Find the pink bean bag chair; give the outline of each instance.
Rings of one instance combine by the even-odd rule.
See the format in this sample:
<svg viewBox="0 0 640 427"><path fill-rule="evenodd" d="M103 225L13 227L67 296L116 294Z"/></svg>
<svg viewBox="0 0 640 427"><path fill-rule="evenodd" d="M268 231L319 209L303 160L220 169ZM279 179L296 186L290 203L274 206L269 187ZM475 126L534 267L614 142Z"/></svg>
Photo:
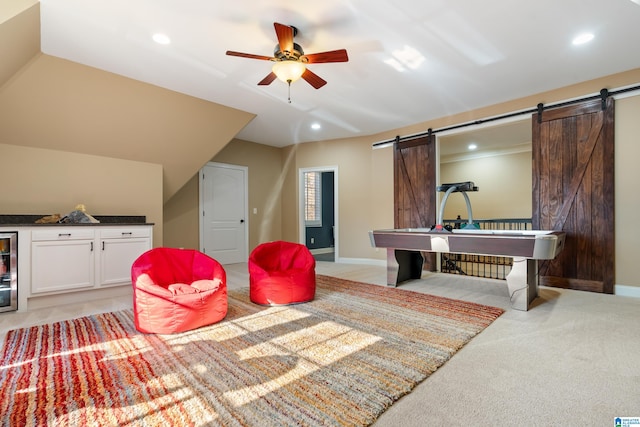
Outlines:
<svg viewBox="0 0 640 427"><path fill-rule="evenodd" d="M145 333L169 334L187 331L218 322L226 316L228 306L226 280L226 272L216 260L196 250L171 248L155 248L146 252L134 261L131 271L133 290L133 303L135 326L138 331Z"/></svg>
<svg viewBox="0 0 640 427"><path fill-rule="evenodd" d="M248 266L250 277L250 300L256 304L267 305L283 305L307 302L313 300L316 286L315 265L315 260L311 253L304 245L285 241L274 241L259 245L251 253L248 262Z"/></svg>

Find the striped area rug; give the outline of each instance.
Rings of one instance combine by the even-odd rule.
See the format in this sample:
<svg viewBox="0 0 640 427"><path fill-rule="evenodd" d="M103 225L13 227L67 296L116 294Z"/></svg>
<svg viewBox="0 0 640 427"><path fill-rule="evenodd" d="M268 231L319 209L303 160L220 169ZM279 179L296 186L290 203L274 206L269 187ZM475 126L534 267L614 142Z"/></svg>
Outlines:
<svg viewBox="0 0 640 427"><path fill-rule="evenodd" d="M0 425L7 426L294 426L369 426L395 401L412 390L501 314L501 309L398 289L372 285L318 275L317 296L313 302L289 306L265 307L254 305L248 299L248 289L229 292L229 311L227 317L218 324L175 335L140 334L134 329L131 310L102 314L9 332L0 355Z"/></svg>

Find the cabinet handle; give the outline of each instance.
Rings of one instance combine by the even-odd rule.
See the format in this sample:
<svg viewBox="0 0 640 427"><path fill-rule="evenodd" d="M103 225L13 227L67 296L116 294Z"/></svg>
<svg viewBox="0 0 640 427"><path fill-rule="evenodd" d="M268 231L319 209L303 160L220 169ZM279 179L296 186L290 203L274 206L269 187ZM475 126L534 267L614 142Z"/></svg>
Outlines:
<svg viewBox="0 0 640 427"><path fill-rule="evenodd" d="M90 250L92 253L94 249L94 245L93 242L90 242Z"/></svg>
<svg viewBox="0 0 640 427"><path fill-rule="evenodd" d="M58 237L70 237L71 235L71 233L60 233L59 232Z"/></svg>
<svg viewBox="0 0 640 427"><path fill-rule="evenodd" d="M102 249L104 252L105 248L105 243L106 242L102 241Z"/></svg>
<svg viewBox="0 0 640 427"><path fill-rule="evenodd" d="M122 232L121 234L122 236L126 236L129 235L129 236L133 234L132 232Z"/></svg>

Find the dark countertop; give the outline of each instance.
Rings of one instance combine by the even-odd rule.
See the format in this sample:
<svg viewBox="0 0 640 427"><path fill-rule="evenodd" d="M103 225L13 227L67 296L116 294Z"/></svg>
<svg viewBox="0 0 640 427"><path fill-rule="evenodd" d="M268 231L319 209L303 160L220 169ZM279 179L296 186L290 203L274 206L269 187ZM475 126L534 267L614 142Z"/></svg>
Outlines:
<svg viewBox="0 0 640 427"><path fill-rule="evenodd" d="M144 225L154 225L154 223L146 223L146 216L132 216L112 215L108 216L100 215L92 215L97 220L101 222L97 223L57 223L37 224L35 221L48 215L27 215L5 214L0 214L0 227L49 226L111 226L116 225L121 226Z"/></svg>

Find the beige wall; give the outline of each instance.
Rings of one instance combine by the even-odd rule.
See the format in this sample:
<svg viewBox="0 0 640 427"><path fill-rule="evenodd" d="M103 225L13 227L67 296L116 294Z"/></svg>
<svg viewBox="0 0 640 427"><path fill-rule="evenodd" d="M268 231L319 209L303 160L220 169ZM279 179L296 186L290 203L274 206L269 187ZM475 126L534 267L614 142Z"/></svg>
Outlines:
<svg viewBox="0 0 640 427"><path fill-rule="evenodd" d="M283 150L273 147L235 139L211 160L216 162L248 167L248 184L249 216L248 220L249 232L249 252L260 243L280 239L282 235L282 220L281 209L283 193L282 187L287 169L289 165L283 157ZM257 213L252 213L255 208Z"/></svg>
<svg viewBox="0 0 640 427"><path fill-rule="evenodd" d="M248 167L249 216L248 220L249 240L249 252L260 243L282 238L282 217L281 213L282 197L282 188L287 162L281 156L287 150L235 139L210 161ZM165 246L199 248L199 181L196 174L165 206Z"/></svg>
<svg viewBox="0 0 640 427"><path fill-rule="evenodd" d="M296 168L332 165L339 165L339 180L337 184L340 192L339 221L340 258L384 260L384 253L372 249L366 236L366 231L373 228L393 228L393 151L391 147L372 150L372 144L401 135L423 132L430 127L435 129L532 108L539 102L547 104L598 93L602 87L613 89L639 84L640 80L640 69L579 84L554 91L452 116L448 116L431 122L391 131L370 137L303 144L287 148L288 152L294 153ZM634 192L632 185L640 181L640 169L636 166L640 153L640 145L636 141L640 132L637 118L640 114L640 96L617 100L616 110L616 283L631 286L640 286L634 266L633 256L637 252L635 242L640 241L640 228L635 225L638 209L638 197L633 198ZM283 198L283 235L290 240L298 241L297 190L297 175L291 172L285 186L293 196ZM530 213L530 201L518 205L523 207L522 214Z"/></svg>
<svg viewBox="0 0 640 427"><path fill-rule="evenodd" d="M300 242L298 212L298 169L302 167L334 166L338 168L339 215L338 220L339 257L355 260L384 259L384 254L370 247L367 230L393 226L393 193L392 148L371 149L373 143L400 135L408 135L531 108L541 102L546 104L596 93L603 87L613 89L640 83L640 69L421 123L367 137L302 144L278 149L237 141L224 147L253 116L249 114L42 54L33 56L34 14L26 10L22 26L12 19L0 23L0 123L0 161L11 166L9 176L24 180L2 188L1 213L46 213L66 210L68 204L84 203L93 214L140 214L157 223L155 245L162 244L163 212L157 207L166 204L168 242L180 246L197 246L197 183L193 176L209 160L249 166L249 206L258 208L258 214L250 219L250 247L259 242L279 238ZM638 96L620 100L616 106L616 283L640 287L633 263L640 231L636 224L638 201L632 186L640 180L640 169L635 166L640 155L637 142L639 106ZM0 20L15 11L1 7ZM18 43L27 27L29 43ZM18 0L20 7L29 7L33 2Z"/></svg>
<svg viewBox="0 0 640 427"><path fill-rule="evenodd" d="M178 190L251 119L252 115L56 58L39 55L0 88L0 143L5 145L0 161L4 164L19 165L21 174L9 174L12 180L19 176L28 178L2 189L0 213L35 214L69 210L79 203L85 203L92 214L109 215L135 214L143 215L156 224L154 228L154 245L163 245L163 221L162 204ZM154 164L153 174L147 176L139 165ZM23 153L32 153L35 160L29 161Z"/></svg>
<svg viewBox="0 0 640 427"><path fill-rule="evenodd" d="M34 3L33 1L1 0L0 6L0 87L10 80L13 76L33 58L40 54L40 12L39 3L28 8L26 7L27 3Z"/></svg>
<svg viewBox="0 0 640 427"><path fill-rule="evenodd" d="M12 18L35 5L39 12L39 0L4 0L0 2L0 24Z"/></svg>
<svg viewBox="0 0 640 427"><path fill-rule="evenodd" d="M382 196L393 193L393 169L385 164L380 152L372 149L370 140L366 138L355 139L299 144L293 151L296 158L296 169L314 167L337 167L337 174L335 182L338 195L336 228L337 236L336 246L339 258L362 259L377 258L383 252L371 247L367 231L376 228L393 226L393 205L388 205ZM291 203L298 200L298 173L291 177L294 181L290 191L291 196L286 198L285 203L288 207L288 220L285 225L290 236L294 236L291 240L303 242L297 228L300 223L298 209Z"/></svg>
<svg viewBox="0 0 640 427"><path fill-rule="evenodd" d="M199 199L198 174L196 174L164 205L164 237L163 246L184 248L199 249L199 226L198 201Z"/></svg>
<svg viewBox="0 0 640 427"><path fill-rule="evenodd" d="M0 18L18 14L0 23L0 130L0 143L56 150L159 164L163 165L163 202L169 200L193 175L204 163L224 147L255 115L62 59L40 53L40 6L24 0L11 0L11 7L3 4L0 8Z"/></svg>
<svg viewBox="0 0 640 427"><path fill-rule="evenodd" d="M637 261L638 247L640 240L640 229L638 222L640 207L640 200L637 185L640 180L640 169L637 164L640 157L640 146L639 142L640 128L640 95L616 101L615 134L615 256L616 264L615 283L633 286L640 286L640 281L635 265Z"/></svg>
<svg viewBox="0 0 640 427"><path fill-rule="evenodd" d="M249 167L249 206L258 208L258 214L250 218L250 248L260 242L280 238L298 241L297 184L297 170L303 167L338 166L339 220L340 257L350 259L384 259L384 254L370 247L366 234L369 229L393 227L393 177L391 148L372 150L371 144L377 141L370 138L302 144L281 149L235 140L212 160ZM151 222L162 223L161 201L148 201L153 197L145 187L157 187L157 183L144 183L149 174L136 175L140 168L140 163L99 157L4 145L0 153L2 158L15 159L10 175L24 179L12 195L3 191L5 197L1 213L48 213L57 210L64 211L69 204L85 203L93 214L146 214ZM635 215L640 207L632 186L640 179L640 173L634 163L640 154L635 140L640 131L636 117L640 110L640 96L616 101L616 259L616 283L639 286L633 266L633 256L640 232L635 232ZM165 206L166 244L171 246L198 247L197 178L193 177ZM139 182L141 189L127 193L148 194L143 198L122 197L121 190L130 188L129 182ZM122 181L105 186L112 171L119 170ZM94 177L96 181L72 180L69 175ZM473 201L477 217L485 216L480 209L479 201ZM495 186L478 181L482 192ZM156 225L156 243L162 233ZM157 174L161 166L151 165ZM116 209L113 200L122 200ZM59 177L60 171L66 171L65 177ZM92 173L85 168L91 165ZM50 177L44 179L40 172Z"/></svg>
<svg viewBox="0 0 640 427"><path fill-rule="evenodd" d="M300 145L292 145L282 150L283 167L282 168L284 179L282 186L282 199L281 213L282 235L281 239L288 241L298 242L302 241L299 235L298 207L301 205L298 196L298 177L297 150Z"/></svg>
<svg viewBox="0 0 640 427"><path fill-rule="evenodd" d="M163 204L182 188L204 164L227 144L255 115L40 53L40 3L24 0L12 0L10 5L3 3L0 7L0 124L1 163L12 184L1 188L0 214L39 214L68 212L78 203L84 203L93 215L143 215L156 224L154 228L154 245L163 245ZM7 165L21 173L9 173Z"/></svg>
<svg viewBox="0 0 640 427"><path fill-rule="evenodd" d="M298 231L297 188L298 169L309 166L337 166L341 184L338 190L340 197L340 211L346 212L343 228L347 234L345 241L345 251L352 245L348 241L360 239L359 231L363 230L361 221L351 218L349 214L359 203L372 203L371 213L374 218L388 216L374 206L380 193L369 194L369 179L377 180L382 187L392 188L393 177L374 172L371 168L381 157L378 152L372 152L367 141L349 141L346 145L334 142L301 144L282 148L277 148L235 139L210 161L248 167L249 205L249 251L261 242L280 239L299 241ZM170 246L195 247L199 245L198 214L198 181L195 177L165 205L165 243ZM283 214L283 204L297 206ZM360 162L354 162L353 158L361 158ZM360 173L364 169L368 170L366 174ZM332 159L324 163L323 158ZM255 207L257 214L252 214ZM334 158L343 159L336 162Z"/></svg>
<svg viewBox="0 0 640 427"><path fill-rule="evenodd" d="M254 115L64 60L41 54L25 68L19 75L0 88L0 141L9 144L45 148L153 163L163 165L163 200L167 201L183 186L204 163L222 148L252 119Z"/></svg>
<svg viewBox="0 0 640 427"><path fill-rule="evenodd" d="M480 189L476 192L467 192L471 205L474 219L516 218L531 218L532 212L532 162L531 151L526 152L496 155L495 156L441 163L439 183L447 183L471 181ZM455 219L458 214L463 218L468 218L465 199L461 194L451 193L447 201L444 215L445 219ZM440 205L438 200L438 210Z"/></svg>
<svg viewBox="0 0 640 427"><path fill-rule="evenodd" d="M24 214L45 215L57 213L64 215L73 210L77 204L83 203L91 215L142 215L147 217L147 221L154 223L154 244L158 245L163 240L162 179L162 166L154 164L29 147L0 144L0 159L2 179L0 203L2 214Z"/></svg>

